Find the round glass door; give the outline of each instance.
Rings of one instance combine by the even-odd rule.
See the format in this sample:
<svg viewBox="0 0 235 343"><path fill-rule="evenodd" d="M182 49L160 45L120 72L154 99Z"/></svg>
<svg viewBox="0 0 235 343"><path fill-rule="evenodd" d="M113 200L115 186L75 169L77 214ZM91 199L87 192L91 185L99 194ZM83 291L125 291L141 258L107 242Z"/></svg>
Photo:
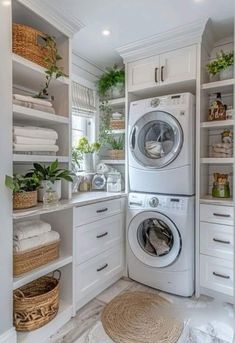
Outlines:
<svg viewBox="0 0 235 343"><path fill-rule="evenodd" d="M146 114L135 123L130 136L130 143L131 151L135 159L143 166L153 168L161 168L171 163L179 154L183 143L183 131L177 119L167 112L159 111L154 111Z"/></svg>
<svg viewBox="0 0 235 343"><path fill-rule="evenodd" d="M130 247L134 254L140 261L149 266L156 267L166 267L173 263L179 256L181 248L181 238L178 230L174 223L167 217L160 213L152 212L143 212L134 217L129 226L128 236Z"/></svg>

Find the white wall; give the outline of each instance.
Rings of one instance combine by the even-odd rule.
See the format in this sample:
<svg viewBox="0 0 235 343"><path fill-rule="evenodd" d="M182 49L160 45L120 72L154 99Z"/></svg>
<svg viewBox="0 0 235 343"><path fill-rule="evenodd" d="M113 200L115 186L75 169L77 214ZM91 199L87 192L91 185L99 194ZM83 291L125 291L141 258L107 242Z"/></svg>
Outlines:
<svg viewBox="0 0 235 343"><path fill-rule="evenodd" d="M12 224L11 193L5 186L5 174L12 174L12 140L11 136L12 126L12 77L11 54L11 5L7 1L0 0L0 40L1 52L0 75L1 84L0 87L0 119L1 117L0 126L0 202L1 206L0 213L0 314L0 341L7 337L4 333L11 329L12 325Z"/></svg>

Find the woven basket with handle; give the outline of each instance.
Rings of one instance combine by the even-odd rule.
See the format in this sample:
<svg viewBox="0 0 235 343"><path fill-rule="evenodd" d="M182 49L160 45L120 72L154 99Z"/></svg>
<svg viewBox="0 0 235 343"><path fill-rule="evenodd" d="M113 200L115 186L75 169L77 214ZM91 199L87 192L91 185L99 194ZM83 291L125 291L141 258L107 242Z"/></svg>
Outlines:
<svg viewBox="0 0 235 343"><path fill-rule="evenodd" d="M45 40L48 36L46 34L39 31L31 27L25 25L13 23L12 36L12 49L14 53L23 57L43 67L47 68L47 63L45 60L46 57L52 58L54 61L55 57L55 51L50 48L45 46Z"/></svg>
<svg viewBox="0 0 235 343"><path fill-rule="evenodd" d="M13 295L14 315L14 325L17 331L31 331L39 328L43 326L49 322L57 315L59 307L59 281L61 276L61 272L59 270L54 272L52 276L44 276L14 291ZM54 277L56 272L58 273L58 278Z"/></svg>
<svg viewBox="0 0 235 343"><path fill-rule="evenodd" d="M38 197L37 190L35 191L25 192L21 192L13 193L13 209L16 210L21 209L25 209L33 207L37 205L37 195Z"/></svg>

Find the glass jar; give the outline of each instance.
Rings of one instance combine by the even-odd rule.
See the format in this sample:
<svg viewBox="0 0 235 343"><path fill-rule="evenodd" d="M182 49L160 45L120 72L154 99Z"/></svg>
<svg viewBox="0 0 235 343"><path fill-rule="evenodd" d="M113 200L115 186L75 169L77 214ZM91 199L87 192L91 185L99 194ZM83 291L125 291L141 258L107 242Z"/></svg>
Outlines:
<svg viewBox="0 0 235 343"><path fill-rule="evenodd" d="M44 206L48 206L57 205L59 201L58 193L51 188L49 187L46 191L43 197L43 202Z"/></svg>
<svg viewBox="0 0 235 343"><path fill-rule="evenodd" d="M121 184L121 174L118 172L114 172L116 173L110 173L108 174L107 183L107 192L121 192L122 185Z"/></svg>

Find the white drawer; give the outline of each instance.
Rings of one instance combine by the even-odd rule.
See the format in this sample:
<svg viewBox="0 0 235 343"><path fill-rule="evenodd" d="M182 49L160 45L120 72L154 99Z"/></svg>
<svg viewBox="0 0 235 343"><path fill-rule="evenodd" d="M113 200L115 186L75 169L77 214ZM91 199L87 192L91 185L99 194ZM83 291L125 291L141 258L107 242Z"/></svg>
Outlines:
<svg viewBox="0 0 235 343"><path fill-rule="evenodd" d="M215 223L229 225L233 225L234 211L233 207L211 205L201 204L200 207L200 221L203 221Z"/></svg>
<svg viewBox="0 0 235 343"><path fill-rule="evenodd" d="M121 243L124 239L124 235L123 214L118 214L92 223L81 226L76 229L75 237L76 263L77 265L103 252L116 245Z"/></svg>
<svg viewBox="0 0 235 343"><path fill-rule="evenodd" d="M231 261L203 255L200 255L200 285L203 287L231 296L233 296L233 262Z"/></svg>
<svg viewBox="0 0 235 343"><path fill-rule="evenodd" d="M203 254L226 259L231 260L233 259L233 228L232 226L216 224L201 222L200 225L200 252Z"/></svg>
<svg viewBox="0 0 235 343"><path fill-rule="evenodd" d="M101 287L104 285L103 289L106 289L105 284L117 274L122 273L124 266L124 255L123 251L124 243L103 253L76 267L76 273L75 280L76 284L75 288L76 292L76 303L78 307L90 300L94 297L101 291L102 291Z"/></svg>
<svg viewBox="0 0 235 343"><path fill-rule="evenodd" d="M86 223L92 222L101 219L110 215L116 214L122 212L123 208L123 205L122 198L118 198L120 199L117 199L101 202L96 203L79 207L79 206L74 208L74 220L75 226L80 226Z"/></svg>

